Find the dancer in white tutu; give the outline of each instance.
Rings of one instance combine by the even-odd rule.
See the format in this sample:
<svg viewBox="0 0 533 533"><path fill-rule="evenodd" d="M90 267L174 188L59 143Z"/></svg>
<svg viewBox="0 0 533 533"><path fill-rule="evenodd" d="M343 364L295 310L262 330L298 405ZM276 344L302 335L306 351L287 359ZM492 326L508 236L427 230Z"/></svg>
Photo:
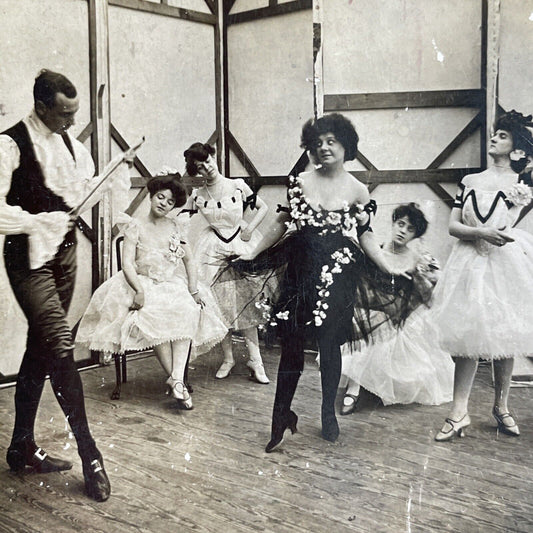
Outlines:
<svg viewBox="0 0 533 533"><path fill-rule="evenodd" d="M152 347L168 377L167 383L170 393L177 401L181 408L192 409L192 401L184 381L184 374L191 342L196 354L203 353L226 337L227 329L219 316L219 311L208 289L198 286L196 266L183 232L173 219L167 216L172 209L185 203L186 193L178 175L152 178L147 185L150 195L150 210L147 216L131 219L124 231L123 269L107 281L95 292L79 326L76 342L87 345L90 349L114 353L122 353L127 350L142 350Z"/></svg>
<svg viewBox="0 0 533 533"><path fill-rule="evenodd" d="M450 356L439 348L436 333L428 319L428 304L439 273L438 262L428 253L418 253L407 244L420 237L426 232L428 223L423 213L415 203L399 205L392 213L392 239L383 246L383 253L390 265L410 273L413 279L412 294L408 300L408 308L403 311L400 323L386 320L374 331L371 342L362 341L358 351L352 350L350 344L344 345L342 351L342 373L347 379L347 387L341 410L342 416L355 412L361 386L380 397L385 405L397 403L405 404L416 403L435 405L452 400L453 374L453 362ZM384 317L380 312L371 313L369 323L382 321Z"/></svg>
<svg viewBox="0 0 533 533"><path fill-rule="evenodd" d="M508 407L508 400L514 356L531 354L531 317L533 313L533 235L513 227L522 208L531 202L532 196L530 187L526 185L520 173L530 169L533 153L532 133L525 126L531 126L531 118L511 110L497 121L495 134L491 138L488 153L494 164L484 172L465 176L460 185L450 217L449 232L457 239L434 294L434 316L441 333L442 347L455 357L454 395L452 409L442 428L434 438L438 441L447 441L464 434L464 430L471 422L468 412L468 402L479 358L492 360L494 365L495 395L492 413L501 432L514 436L519 436L519 428Z"/></svg>
<svg viewBox="0 0 533 533"><path fill-rule="evenodd" d="M257 227L266 214L268 208L265 202L257 197L243 179L228 179L220 174L215 158L215 149L210 145L197 142L184 152L187 173L192 176L201 175L205 181L204 186L193 190L186 209L193 213L199 213L208 224L201 232L193 246L193 251L198 264L199 279L210 286L214 280L225 257L243 255L255 249L262 236ZM269 380L265 372L259 348L257 326L264 322L262 311L254 305L254 301L259 301L263 288L263 282L260 278L253 280L225 281L214 286L213 290L228 329L239 331L243 334L250 357L247 365L250 369L252 377L259 383L268 384ZM235 365L232 348L232 337L230 332L222 343L224 359L216 374L216 378L222 379L228 376ZM253 218L247 223L243 217L247 206L255 211Z"/></svg>

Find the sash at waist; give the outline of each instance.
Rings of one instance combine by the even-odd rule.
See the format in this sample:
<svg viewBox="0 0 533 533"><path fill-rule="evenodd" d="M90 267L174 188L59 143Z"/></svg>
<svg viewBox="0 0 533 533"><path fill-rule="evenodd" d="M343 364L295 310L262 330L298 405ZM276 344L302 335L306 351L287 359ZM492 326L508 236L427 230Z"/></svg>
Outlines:
<svg viewBox="0 0 533 533"><path fill-rule="evenodd" d="M240 232L242 228L238 227L234 234L228 238L226 238L219 233L215 228L211 227L211 228L217 237L222 241L226 243L229 243L233 241L237 236Z"/></svg>

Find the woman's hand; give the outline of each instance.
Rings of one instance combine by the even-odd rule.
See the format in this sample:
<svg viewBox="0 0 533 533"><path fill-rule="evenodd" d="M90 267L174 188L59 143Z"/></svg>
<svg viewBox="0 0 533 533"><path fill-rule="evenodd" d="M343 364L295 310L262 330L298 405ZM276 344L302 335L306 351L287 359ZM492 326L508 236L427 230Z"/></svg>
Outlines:
<svg viewBox="0 0 533 533"><path fill-rule="evenodd" d="M482 227L484 228L479 228L480 238L486 241L495 246L501 247L510 242L514 242L514 238L505 232L506 227L499 229L488 227Z"/></svg>
<svg viewBox="0 0 533 533"><path fill-rule="evenodd" d="M241 228L240 239L245 242L246 242L250 241L252 233L252 232L253 231L249 230L249 226L244 223L241 226Z"/></svg>
<svg viewBox="0 0 533 533"><path fill-rule="evenodd" d="M412 276L410 272L405 268L394 267L389 264L387 264L385 268L387 273L393 276L399 276L404 277L410 280L412 279Z"/></svg>
<svg viewBox="0 0 533 533"><path fill-rule="evenodd" d="M355 215L355 219L357 220L357 224L360 226L364 225L367 223L370 216L365 210L365 206L362 204L357 204L356 207L357 212Z"/></svg>
<svg viewBox="0 0 533 533"><path fill-rule="evenodd" d="M193 299L196 303L198 305L201 307L205 307L205 303L199 290L197 289L194 291L189 290Z"/></svg>
<svg viewBox="0 0 533 533"><path fill-rule="evenodd" d="M136 292L135 296L134 297L132 305L130 306L130 310L134 310L133 311L141 309L144 305L145 298L144 297L144 293L142 292Z"/></svg>
<svg viewBox="0 0 533 533"><path fill-rule="evenodd" d="M196 293L191 293L191 295L193 298L196 304L201 306L199 307L203 308L205 305L205 303L199 291L194 292Z"/></svg>
<svg viewBox="0 0 533 533"><path fill-rule="evenodd" d="M241 256L236 257L236 260L250 261L254 259L257 255L254 251L248 253L240 255Z"/></svg>

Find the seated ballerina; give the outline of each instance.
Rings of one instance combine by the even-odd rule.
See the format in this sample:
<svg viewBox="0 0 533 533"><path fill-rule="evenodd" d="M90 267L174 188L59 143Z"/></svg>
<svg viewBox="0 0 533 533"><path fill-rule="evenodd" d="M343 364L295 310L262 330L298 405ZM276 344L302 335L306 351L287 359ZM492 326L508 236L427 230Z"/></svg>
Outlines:
<svg viewBox="0 0 533 533"><path fill-rule="evenodd" d="M439 267L435 259L426 253L419 254L407 245L415 239L422 237L427 229L428 223L424 214L414 202L398 206L392 213L392 237L383 247L383 253L392 267L405 269L412 277L412 292L402 310L400 319L393 321L387 320L374 329L371 343L362 341L355 352L348 343L342 347L342 374L348 380L340 415L348 415L355 411L359 397L360 385L380 397L385 405L400 403L404 404L415 403L434 405L450 401L452 396L454 364L450 356L441 350L437 342L437 335L428 319L428 306L434 286L438 280ZM382 322L382 313L370 313L369 322Z"/></svg>
<svg viewBox="0 0 533 533"><path fill-rule="evenodd" d="M174 207L182 206L186 199L186 190L179 180L180 174L152 178L147 185L150 195L150 210L148 215L130 220L124 231L123 269L99 287L93 296L79 326L76 342L87 345L90 349L113 353L123 353L128 350L142 350L152 347L167 376L168 393L176 399L180 408L193 409L192 400L183 379L191 343L196 355L205 352L226 337L227 330L220 317L220 313L208 288L198 286L196 267L192 254L175 219L167 216Z"/></svg>

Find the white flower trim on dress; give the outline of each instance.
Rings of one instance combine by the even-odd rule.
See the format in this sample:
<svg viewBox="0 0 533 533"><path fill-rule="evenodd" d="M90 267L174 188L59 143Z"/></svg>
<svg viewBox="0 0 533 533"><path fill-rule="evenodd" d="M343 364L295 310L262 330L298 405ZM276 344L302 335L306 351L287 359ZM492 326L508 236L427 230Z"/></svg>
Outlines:
<svg viewBox="0 0 533 533"><path fill-rule="evenodd" d="M262 317L265 321L267 323L271 326L275 326L278 324L275 320L271 315L272 310L272 306L269 299L268 299L263 292L261 299L255 303L255 308L262 310ZM259 324L258 327L259 330L264 330L265 328L264 324ZM286 319L284 320L288 320L288 316L289 312L287 310L284 314L284 317L286 313Z"/></svg>
<svg viewBox="0 0 533 533"><path fill-rule="evenodd" d="M178 262L185 256L185 252L181 243L181 239L179 233L172 233L169 239L169 250L167 253L167 259L174 264L178 264Z"/></svg>
<svg viewBox="0 0 533 533"><path fill-rule="evenodd" d="M352 252L348 247L344 247L342 250L337 250L331 254L331 258L333 261L333 266L330 271L329 265L323 265L320 277L321 284L316 286L318 292L319 298L313 311L314 319L314 323L316 327L320 327L327 316L326 312L329 307L327 299L331 293L327 290L333 283L333 275L340 274L342 271L342 265L348 264L355 261Z"/></svg>
<svg viewBox="0 0 533 533"><path fill-rule="evenodd" d="M530 187L522 183L516 183L505 193L507 200L515 206L523 207L529 205L529 204L533 198L533 194Z"/></svg>
<svg viewBox="0 0 533 533"><path fill-rule="evenodd" d="M287 230L295 230L299 227L311 226L318 228L323 228L318 235L323 236L341 231L343 235L348 236L351 229L357 225L357 219L350 214L350 205L345 201L342 208L342 213L335 211L325 211L315 210L308 202L303 193L302 186L302 178L291 176L289 178L289 203L291 220L285 223Z"/></svg>

